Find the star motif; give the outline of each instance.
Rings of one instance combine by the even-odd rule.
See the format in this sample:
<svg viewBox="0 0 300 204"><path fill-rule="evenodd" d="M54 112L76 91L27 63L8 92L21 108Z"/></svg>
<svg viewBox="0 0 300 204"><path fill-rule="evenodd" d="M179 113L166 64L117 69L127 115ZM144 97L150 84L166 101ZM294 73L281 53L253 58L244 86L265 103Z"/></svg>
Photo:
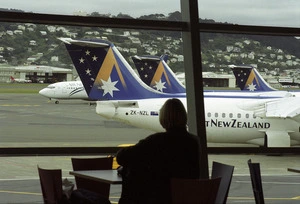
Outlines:
<svg viewBox="0 0 300 204"><path fill-rule="evenodd" d="M144 78L147 78L149 76L146 74L145 73Z"/></svg>
<svg viewBox="0 0 300 204"><path fill-rule="evenodd" d="M97 61L97 58L99 58L94 55L92 58L93 61Z"/></svg>
<svg viewBox="0 0 300 204"><path fill-rule="evenodd" d="M88 50L86 50L85 54L88 55L90 55L90 51Z"/></svg>
<svg viewBox="0 0 300 204"><path fill-rule="evenodd" d="M79 60L80 63L84 63L85 59L81 58Z"/></svg>
<svg viewBox="0 0 300 204"><path fill-rule="evenodd" d="M101 79L103 86L102 84L101 89L105 90L104 91L103 96L107 94L108 92L111 96L112 98L113 96L113 91L119 91L119 89L115 87L115 86L118 81L116 81L112 82L110 76L107 81L105 81L102 79Z"/></svg>
<svg viewBox="0 0 300 204"><path fill-rule="evenodd" d="M255 91L256 89L256 85L252 83L253 84L248 84L248 88L246 88L250 90L248 91Z"/></svg>
<svg viewBox="0 0 300 204"><path fill-rule="evenodd" d="M150 71L152 68L152 66L149 66Z"/></svg>
<svg viewBox="0 0 300 204"><path fill-rule="evenodd" d="M163 89L166 88L164 85L166 82L162 82L160 78L159 82L155 82L156 84L157 85L152 86L156 88L156 90L163 92Z"/></svg>
<svg viewBox="0 0 300 204"><path fill-rule="evenodd" d="M141 71L145 70L144 69L144 67L141 67Z"/></svg>
<svg viewBox="0 0 300 204"><path fill-rule="evenodd" d="M91 75L91 70L89 69L87 69L85 70L87 75Z"/></svg>

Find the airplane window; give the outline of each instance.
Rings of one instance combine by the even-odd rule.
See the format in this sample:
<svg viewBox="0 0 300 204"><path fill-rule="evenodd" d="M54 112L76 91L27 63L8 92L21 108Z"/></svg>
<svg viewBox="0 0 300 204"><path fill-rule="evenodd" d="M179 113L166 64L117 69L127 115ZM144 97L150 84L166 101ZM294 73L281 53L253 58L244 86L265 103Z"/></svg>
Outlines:
<svg viewBox="0 0 300 204"><path fill-rule="evenodd" d="M229 116L231 118L233 118L233 113L230 113Z"/></svg>
<svg viewBox="0 0 300 204"><path fill-rule="evenodd" d="M237 115L238 118L241 118L241 114L239 112Z"/></svg>
<svg viewBox="0 0 300 204"><path fill-rule="evenodd" d="M222 113L222 118L225 118L226 116L226 114L224 113Z"/></svg>
<svg viewBox="0 0 300 204"><path fill-rule="evenodd" d="M253 114L253 118L256 118L255 114Z"/></svg>
<svg viewBox="0 0 300 204"><path fill-rule="evenodd" d="M249 118L249 114L246 114L245 117L248 118Z"/></svg>
<svg viewBox="0 0 300 204"><path fill-rule="evenodd" d="M208 115L206 116L211 117L211 113L210 112L206 114Z"/></svg>
<svg viewBox="0 0 300 204"><path fill-rule="evenodd" d="M218 113L215 113L215 117L218 117Z"/></svg>
<svg viewBox="0 0 300 204"><path fill-rule="evenodd" d="M56 88L54 87L56 86L50 85L48 86L47 87L47 88L52 89Z"/></svg>

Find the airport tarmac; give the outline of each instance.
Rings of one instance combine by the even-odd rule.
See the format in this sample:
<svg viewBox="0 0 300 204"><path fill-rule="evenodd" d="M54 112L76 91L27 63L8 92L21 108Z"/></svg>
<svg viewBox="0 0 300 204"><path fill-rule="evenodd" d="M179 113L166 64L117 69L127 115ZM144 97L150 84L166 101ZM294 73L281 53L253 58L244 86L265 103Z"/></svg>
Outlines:
<svg viewBox="0 0 300 204"><path fill-rule="evenodd" d="M116 146L124 144L132 144L152 133L152 132L129 126L113 121L107 120L99 116L95 112L95 106L90 106L87 102L78 100L68 101L61 101L60 104L55 104L47 99L37 94L0 94L0 147L45 147L60 146L64 147L81 146L87 147L104 146ZM231 187L229 192L228 203L254 203L253 194L251 186L249 171L247 164L248 159L260 163L263 183L264 193L266 199L266 203L300 203L300 174L290 172L286 171L288 167L300 168L300 156L289 154L277 156L257 155L250 154L234 155L208 155L210 167L213 160L235 166L234 174ZM0 203L42 203L42 198L40 186L38 178L37 165L46 168L61 168L63 173L63 178L74 179L68 174L72 169L70 160L71 156L22 156L18 157L2 156L0 159ZM121 185L112 185L110 200L115 203L118 201L121 191Z"/></svg>

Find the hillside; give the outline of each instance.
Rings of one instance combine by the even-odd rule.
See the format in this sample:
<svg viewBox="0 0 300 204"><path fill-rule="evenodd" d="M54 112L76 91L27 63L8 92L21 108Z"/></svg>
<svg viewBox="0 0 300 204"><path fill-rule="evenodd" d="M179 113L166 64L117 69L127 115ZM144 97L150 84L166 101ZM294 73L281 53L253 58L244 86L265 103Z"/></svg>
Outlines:
<svg viewBox="0 0 300 204"><path fill-rule="evenodd" d="M27 23L6 23L2 22L0 25L0 62L11 65L38 64L55 66L67 68L73 68L72 64L67 52L62 42L57 39L58 37L87 38L99 38L106 39L114 43L125 57L132 64L130 56L137 55L156 55L169 54L170 66L174 71L183 71L182 41L180 32L151 31L98 28L44 25ZM300 61L300 41L293 37L289 36L283 37L259 36L213 33L201 33L202 58L204 71L229 71L228 64L256 64L260 70L273 70L298 69ZM180 12L174 12L165 17L162 13L139 17L142 19L155 19L180 20L181 16ZM200 22L217 23L210 19L200 19ZM128 15L120 14L115 17L132 18ZM103 15L95 12L91 16Z"/></svg>

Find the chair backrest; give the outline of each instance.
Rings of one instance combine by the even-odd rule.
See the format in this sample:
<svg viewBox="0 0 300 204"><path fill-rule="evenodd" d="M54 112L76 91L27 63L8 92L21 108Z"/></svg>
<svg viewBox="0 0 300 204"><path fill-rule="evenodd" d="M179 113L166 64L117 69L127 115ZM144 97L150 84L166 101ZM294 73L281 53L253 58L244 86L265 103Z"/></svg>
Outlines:
<svg viewBox="0 0 300 204"><path fill-rule="evenodd" d="M234 166L229 165L213 161L212 167L212 171L211 178L216 178L221 177L221 180L218 193L216 199L215 203L220 204L225 204L227 201L227 199L230 187L234 169Z"/></svg>
<svg viewBox="0 0 300 204"><path fill-rule="evenodd" d="M214 204L217 194L218 190L221 179L219 176L219 178L207 179L190 179L172 178L171 181L171 194L172 204Z"/></svg>
<svg viewBox="0 0 300 204"><path fill-rule="evenodd" d="M43 169L38 166L38 170L40 181L43 198L45 204L56 204L61 202L63 196L62 183L62 173L61 169Z"/></svg>
<svg viewBox="0 0 300 204"><path fill-rule="evenodd" d="M73 170L75 171L84 170L107 170L112 169L113 161L113 157L98 157L96 158L71 158ZM98 193L107 198L109 198L110 188L110 184L102 183L95 181L89 180L82 178L75 177L76 187L79 188L89 190Z"/></svg>
<svg viewBox="0 0 300 204"><path fill-rule="evenodd" d="M252 186L253 191L255 199L256 204L264 204L264 198L262 184L260 168L260 164L258 163L252 163L251 158L250 160L249 158L248 163L250 174Z"/></svg>

